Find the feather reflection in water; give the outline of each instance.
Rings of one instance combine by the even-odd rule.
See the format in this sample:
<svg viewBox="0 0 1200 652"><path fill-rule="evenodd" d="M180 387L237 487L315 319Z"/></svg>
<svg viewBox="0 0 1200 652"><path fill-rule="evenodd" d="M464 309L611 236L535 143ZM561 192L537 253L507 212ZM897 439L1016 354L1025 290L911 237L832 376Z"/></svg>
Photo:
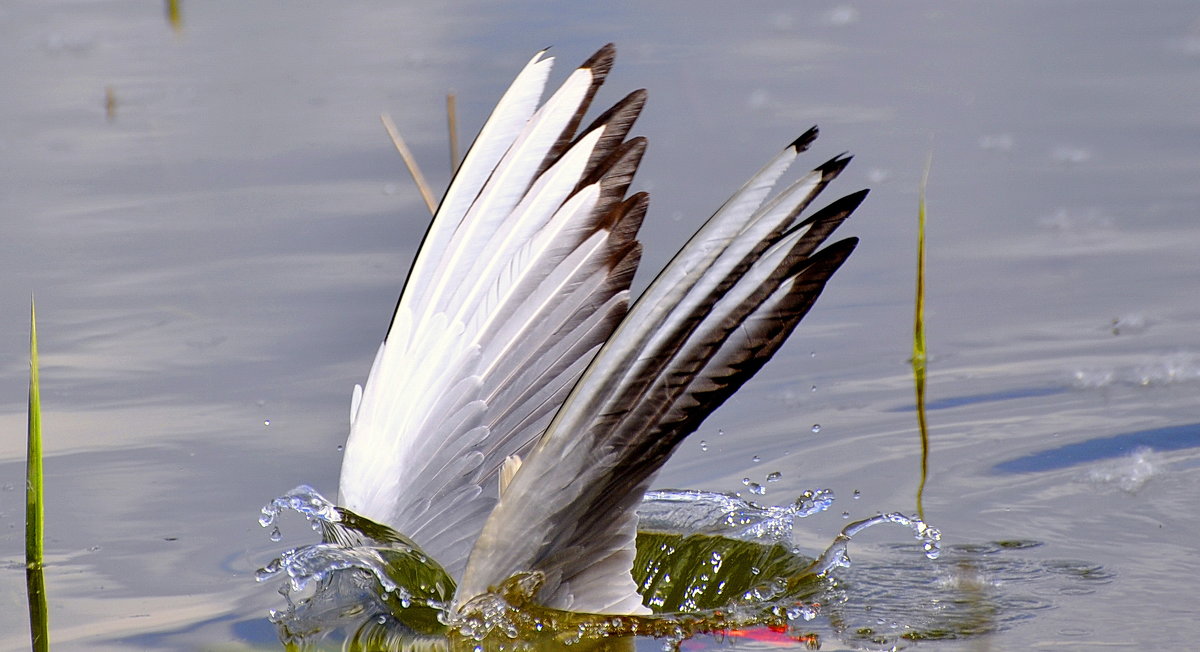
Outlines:
<svg viewBox="0 0 1200 652"><path fill-rule="evenodd" d="M536 604L537 573L520 573L502 583L495 592L475 597L467 613L449 617L455 581L433 560L421 554L404 536L335 505L304 485L264 507L262 525L273 526L281 512L292 510L306 516L327 542L289 550L258 573L260 581L284 575L290 584L281 592L289 598L289 608L271 613L285 643L310 644L339 629L349 632L351 642L372 641L365 649L450 649L450 642L491 641L502 646L517 641L556 650L566 636L574 641L617 636L651 636L676 640L738 628L795 624L813 619L838 583L826 577L831 570L848 565L847 546L854 535L871 526L888 523L907 525L932 559L938 556L940 534L920 521L897 514L880 515L846 525L830 547L815 559L805 557L790 545L794 519L818 514L833 504L826 492L806 493L787 507L764 507L731 495L694 491L655 491L647 494L637 513L643 529L638 532L632 576L652 613L644 615L604 615L557 610Z"/></svg>

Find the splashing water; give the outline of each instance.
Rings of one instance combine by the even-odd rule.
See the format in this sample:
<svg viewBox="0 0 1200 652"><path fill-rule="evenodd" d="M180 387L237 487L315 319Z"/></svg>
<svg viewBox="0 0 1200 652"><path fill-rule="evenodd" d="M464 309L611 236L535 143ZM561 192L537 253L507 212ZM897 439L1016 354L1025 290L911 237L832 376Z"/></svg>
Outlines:
<svg viewBox="0 0 1200 652"><path fill-rule="evenodd" d="M456 587L447 573L406 537L334 505L310 487L301 486L264 506L260 525L275 528L278 514L291 510L303 515L324 541L288 550L257 572L258 581L287 578L282 590L289 608L271 613L285 643L303 643L339 627L351 633L351 640L392 640L453 636L481 642L492 637L527 640L579 641L611 636L654 636L675 644L698 634L777 623L791 627L813 620L821 611L822 596L832 588L830 572L849 566L848 542L861 531L878 524L893 523L910 528L931 560L938 556L940 533L914 517L887 513L846 525L828 548L814 560L800 555L791 543L794 520L827 511L835 501L832 490L807 491L785 506L764 506L727 494L698 491L655 491L647 493L638 511L640 521L634 577L653 616L607 616L563 612L540 607L533 601L541 584L540 573L526 573L510 579L497 592L472 599L458 614L448 610ZM309 595L293 601L303 591Z"/></svg>
<svg viewBox="0 0 1200 652"><path fill-rule="evenodd" d="M320 543L288 550L256 572L256 581L265 581L280 575L286 575L293 592L305 591L311 583L320 583L331 573L341 570L356 568L371 572L386 591L396 591L402 588L389 578L387 571L387 563L378 549L363 546L349 547L334 543Z"/></svg>
<svg viewBox="0 0 1200 652"><path fill-rule="evenodd" d="M294 511L306 517L316 530L323 524L331 524L340 522L337 506L326 499L314 489L307 485L301 485L281 496L276 498L270 503L261 509L260 525L265 528L274 525L279 514L285 510Z"/></svg>
<svg viewBox="0 0 1200 652"><path fill-rule="evenodd" d="M763 506L728 494L693 490L668 490L647 492L638 510L639 530L712 535L743 541L757 540L770 543L790 542L794 520L811 516L830 508L835 500L834 493L829 489L804 492L787 506Z"/></svg>
<svg viewBox="0 0 1200 652"><path fill-rule="evenodd" d="M1072 384L1077 388L1086 389L1102 388L1115 385L1155 387L1194 382L1200 379L1200 355L1193 352L1180 352L1150 357L1140 363L1101 368L1084 368L1073 370L1071 377Z"/></svg>
<svg viewBox="0 0 1200 652"><path fill-rule="evenodd" d="M1124 457L1113 461L1094 465L1088 470L1085 479L1090 482L1098 484L1114 485L1126 493L1135 494L1157 474L1162 464L1162 457L1148 447L1140 446Z"/></svg>

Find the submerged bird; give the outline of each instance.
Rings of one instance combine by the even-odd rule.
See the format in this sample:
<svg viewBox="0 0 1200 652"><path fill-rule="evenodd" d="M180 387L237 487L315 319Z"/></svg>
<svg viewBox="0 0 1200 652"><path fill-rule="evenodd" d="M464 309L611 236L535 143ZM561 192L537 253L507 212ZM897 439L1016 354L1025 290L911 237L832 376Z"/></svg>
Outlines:
<svg viewBox="0 0 1200 652"><path fill-rule="evenodd" d="M646 99L645 90L634 91L581 130L582 118L613 63L615 48L608 44L584 63L539 107L553 59L540 52L522 70L482 128L443 197L406 280L388 332L363 387L355 386L340 482L341 505L409 536L456 580L455 610L518 573L531 573L540 585L534 599L543 606L581 612L617 614L647 613L631 575L637 524L636 506L676 446L774 355L857 244L852 238L817 249L865 198L866 190L843 197L803 219L799 215L850 160L841 155L817 167L768 200L774 183L818 135L813 127L764 166L707 221L634 303L629 288L642 251L636 236L648 206L646 192L626 196L647 141L627 136Z"/></svg>

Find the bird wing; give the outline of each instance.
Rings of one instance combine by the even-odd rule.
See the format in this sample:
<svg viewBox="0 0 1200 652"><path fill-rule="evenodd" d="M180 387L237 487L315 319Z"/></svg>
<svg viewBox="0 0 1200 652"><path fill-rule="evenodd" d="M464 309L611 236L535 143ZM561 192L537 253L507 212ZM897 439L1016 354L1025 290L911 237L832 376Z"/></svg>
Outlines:
<svg viewBox="0 0 1200 652"><path fill-rule="evenodd" d="M776 352L856 245L853 238L816 250L865 197L866 190L843 198L802 221L799 214L850 160L840 156L813 170L769 200L763 201L786 168L816 137L815 127L785 149L719 209L652 283L587 368L542 437L526 457L489 518L472 552L455 601L459 605L519 572L538 571L544 580L536 599L545 606L598 613L645 613L631 576L636 530L635 508L653 477L678 444Z"/></svg>
<svg viewBox="0 0 1200 652"><path fill-rule="evenodd" d="M525 453L538 438L594 354L627 312L629 285L642 253L636 237L648 200L645 194L625 195L646 145L643 139L625 140L646 99L643 90L631 94L584 129L577 128L612 64L615 49L609 44L588 60L538 109L538 103L553 60L538 53L520 73L481 130L448 189L425 236L364 387L356 388L340 482L340 502L349 509L408 535L458 580L470 549L499 495L499 470L508 456Z"/></svg>

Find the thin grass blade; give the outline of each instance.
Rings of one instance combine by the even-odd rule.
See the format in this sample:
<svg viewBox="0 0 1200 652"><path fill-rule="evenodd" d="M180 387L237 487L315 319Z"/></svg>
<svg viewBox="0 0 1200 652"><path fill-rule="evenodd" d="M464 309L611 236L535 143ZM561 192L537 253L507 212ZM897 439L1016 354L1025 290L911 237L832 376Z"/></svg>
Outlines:
<svg viewBox="0 0 1200 652"><path fill-rule="evenodd" d="M26 503L26 566L31 638L31 647L36 652L49 650L48 614L43 575L44 520L44 503L40 405L35 306L31 300L30 359L30 378L28 394L27 482Z"/></svg>
<svg viewBox="0 0 1200 652"><path fill-rule="evenodd" d="M930 446L925 406L927 363L927 356L924 311L925 299L925 262L926 202L925 195L933 154L929 154L919 188L918 213L918 238L913 351L911 362L914 376L916 407L921 447L920 477L916 497L916 506L919 517L924 521L923 495L928 475L928 463Z"/></svg>

